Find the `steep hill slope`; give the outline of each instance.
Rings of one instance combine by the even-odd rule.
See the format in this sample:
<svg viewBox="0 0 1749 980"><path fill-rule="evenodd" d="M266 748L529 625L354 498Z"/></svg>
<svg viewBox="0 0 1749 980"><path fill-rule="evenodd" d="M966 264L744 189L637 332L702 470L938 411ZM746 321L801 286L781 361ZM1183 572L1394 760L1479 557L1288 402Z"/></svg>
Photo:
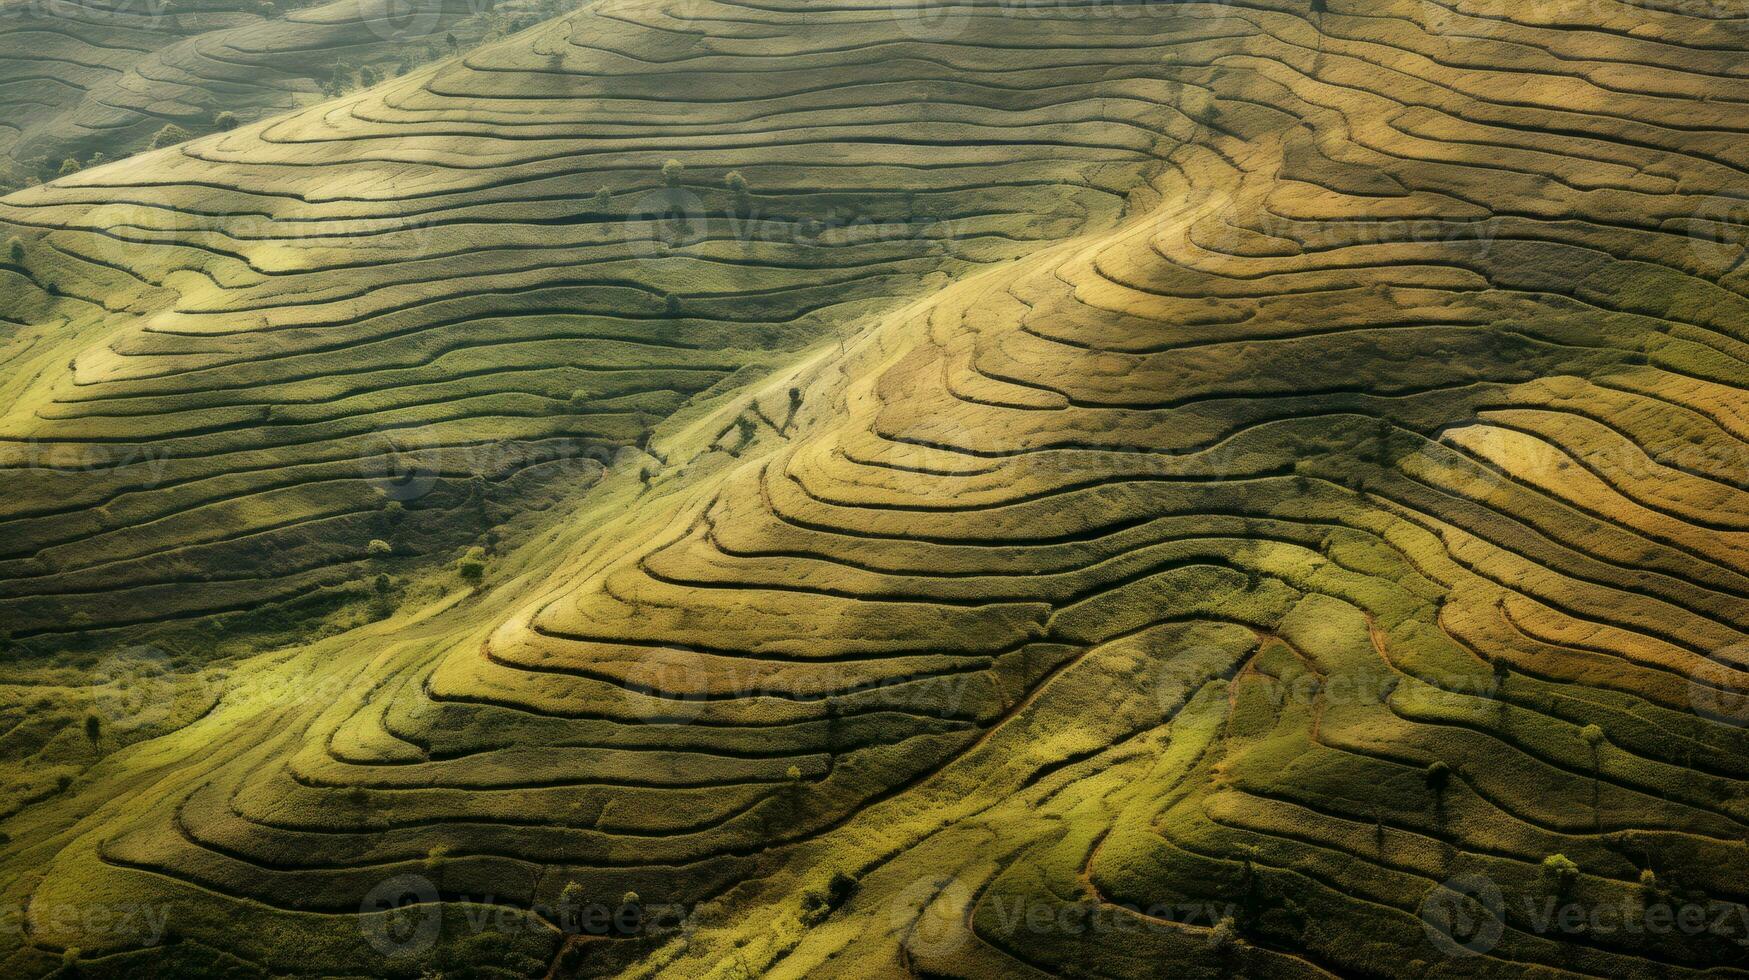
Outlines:
<svg viewBox="0 0 1749 980"><path fill-rule="evenodd" d="M197 616L322 592L360 576L372 539L414 556L470 540L495 521L494 503L547 473L568 484L591 480L585 457L608 459L696 395L945 274L1010 259L1043 242L1116 217L1173 132L1189 133L1158 62L1173 33L1138 42L1096 21L1057 35L1041 22L1009 46L967 46L943 60L881 12L843 12L827 32L797 8L743 21L725 11L711 36L659 5L633 4L567 18L335 104L72 177L0 203L0 233L19 233L22 257L5 264L15 330L1 464L17 475L22 492L7 501L0 605L18 637Z"/></svg>
<svg viewBox="0 0 1749 980"><path fill-rule="evenodd" d="M26 2L0 4L0 171L0 192L22 187L27 179L53 177L69 157L80 163L117 158L223 127L233 118L249 121L320 100L323 88L335 83L337 66L350 65L341 81L351 88L361 67L378 76L445 54L448 36L464 46L494 27L490 4L435 0L404 4L388 0L351 0L296 9L289 4L246 2L184 3L179 0L124 0L118 3Z"/></svg>
<svg viewBox="0 0 1749 980"><path fill-rule="evenodd" d="M181 294L132 326L86 325L75 379L162 427L177 399L323 383L279 367L298 358L337 378L385 372L367 407L411 394L374 351L456 319L396 321L399 282L553 283L568 311L613 288L646 297L613 313L648 338L709 326L723 351L771 371L749 387L613 434L535 426L591 417L577 398L560 417L501 401L468 423L534 446L542 433L645 445L668 470L610 469L593 495L556 504L543 534L497 556L487 583L336 637L237 666L198 721L111 757L80 784L11 818L5 899L30 903L7 972L48 975L71 947L84 974L228 967L247 974L402 975L486 967L515 975L824 976L1735 976L1744 974L1749 594L1741 393L1749 384L1742 19L1584 1L1479 18L1439 3L1131 4L1120 22L1076 5L1034 15L972 4L924 21L887 9L718 5L688 22L707 63L752 58L763 70L715 93L797 78L779 65L863 50L866 66L953 69L920 92L950 92L980 56L1009 83L1054 58L1102 66L1088 93L1151 78L1157 137L1097 152L1043 135L1141 124L1041 122L1030 143L955 122L906 164L994 211L992 237L887 267L768 262L735 279L737 244L709 245L714 218L650 260L588 263L588 283L505 267L482 247L417 262L347 261L299 272L296 294L213 257L208 292L168 273L178 248L138 249ZM735 168L763 195L794 165L801 200L824 172L860 175L893 123L769 171L670 122L608 155L637 192L739 208L717 171ZM329 118L369 118L363 101L147 161L173 175L213 166L335 189L333 172L295 165ZM1084 153L1150 188L1087 185L1102 221L1051 245L998 173L1050 173ZM215 436L265 455L305 449L222 396L199 409L239 420L212 434L140 429L211 466ZM677 23L606 3L592 64L648 64ZM1704 909L1705 928L1595 930L1594 912ZM55 912L118 906L164 912L175 942ZM6 202L8 218L80 215L78 182ZM645 909L613 939L566 935L579 901L614 910ZM46 417L48 377L27 388L39 424L65 447L113 431ZM822 293L867 315L842 341L807 345L851 314L808 320ZM419 105L446 90L446 70L383 91L381 104ZM584 259L531 233L522 251L573 276ZM515 166L487 171L471 194L528 193ZM650 187L649 173L684 151L683 191ZM572 167L589 151L562 143L523 167ZM504 362L435 382L461 399ZM600 337L565 348L579 371L601 362ZM95 235L55 231L31 245L74 251ZM797 353L750 355L761 324ZM438 154L403 132L379 156ZM508 329L463 305L476 338ZM903 194L864 174L859 200ZM906 102L914 128L950 110Z"/></svg>

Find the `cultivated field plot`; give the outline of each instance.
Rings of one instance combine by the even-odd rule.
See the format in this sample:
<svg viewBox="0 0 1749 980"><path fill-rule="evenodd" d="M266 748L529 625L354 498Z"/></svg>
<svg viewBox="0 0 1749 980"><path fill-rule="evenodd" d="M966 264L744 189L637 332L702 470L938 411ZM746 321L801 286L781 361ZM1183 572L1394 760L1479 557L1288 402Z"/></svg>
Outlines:
<svg viewBox="0 0 1749 980"><path fill-rule="evenodd" d="M1312 977L1749 975L1749 9L1721 0L1234 0L1225 3L600 0L334 98L171 146L0 197L0 533L0 779L16 799L0 809L0 974L11 976ZM209 81L206 35L152 56ZM325 58L370 20L333 17ZM429 20L436 35L481 14L457 5ZM54 124L123 111L105 97Z"/></svg>

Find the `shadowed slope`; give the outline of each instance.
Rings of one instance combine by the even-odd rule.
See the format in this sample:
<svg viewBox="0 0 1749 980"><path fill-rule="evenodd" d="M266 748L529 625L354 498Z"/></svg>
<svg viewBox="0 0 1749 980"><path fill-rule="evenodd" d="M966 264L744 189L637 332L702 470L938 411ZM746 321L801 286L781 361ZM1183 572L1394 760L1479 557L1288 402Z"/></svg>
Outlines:
<svg viewBox="0 0 1749 980"><path fill-rule="evenodd" d="M938 58L881 12L702 7L680 21L662 4L607 4L352 98L75 177L6 200L0 218L26 234L26 260L6 266L23 347L0 460L24 490L7 505L0 604L18 636L182 618L313 594L357 578L372 538L413 556L471 539L502 519L501 505L538 481L576 487L688 401L917 288L926 277L998 262L1121 212L1126 191L1157 166L1161 133L1189 133L1158 59L1171 41L1223 29L1171 9L1151 13L1147 42L1098 23L1041 24ZM74 360L45 339L81 337Z"/></svg>
<svg viewBox="0 0 1749 980"><path fill-rule="evenodd" d="M261 970L418 972L423 960L379 960L351 912L411 874L458 956L470 901L529 911L497 963L612 971L627 954L559 936L548 915L573 880L589 895L706 904L687 940L636 945L634 974L827 976L1200 975L1739 975L1742 953L1730 935L1552 932L1532 914L1544 897L1610 908L1673 896L1738 914L1744 907L1746 600L1741 400L1749 313L1742 292L1741 40L1695 17L1641 11L1637 33L1428 18L1440 5L1401 3L1312 12L1284 1L1277 9L1183 6L1212 40L1179 39L1161 69L1193 97L1141 216L999 265L880 318L842 349L824 349L701 426L770 419L737 460L712 453L614 519L531 546L512 583L456 611L328 642L301 666L358 680L330 703L252 710L246 697L106 776L136 794L122 823L59 837L35 899L50 909L96 892L170 903L181 935L210 943L239 916L261 925L228 947ZM1474 874L1496 884L1500 933L1474 956L1444 958L1422 923L1440 883ZM69 944L99 949L105 937L41 919L13 961L22 971ZM1028 22L972 17L935 46L940 61ZM1555 853L1575 863L1570 877L1543 868ZM834 872L861 882L830 899Z"/></svg>

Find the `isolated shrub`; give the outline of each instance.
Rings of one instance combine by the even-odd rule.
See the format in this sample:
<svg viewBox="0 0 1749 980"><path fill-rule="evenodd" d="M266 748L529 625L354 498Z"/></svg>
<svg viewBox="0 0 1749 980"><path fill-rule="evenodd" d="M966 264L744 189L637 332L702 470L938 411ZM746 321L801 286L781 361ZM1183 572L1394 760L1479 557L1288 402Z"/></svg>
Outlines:
<svg viewBox="0 0 1749 980"><path fill-rule="evenodd" d="M1443 790L1449 782L1451 771L1450 766L1442 761L1435 761L1428 766L1425 773L1426 785L1436 792Z"/></svg>
<svg viewBox="0 0 1749 980"><path fill-rule="evenodd" d="M1557 894L1565 893L1579 875L1580 870L1576 864L1564 855L1558 853L1546 857L1542 863L1543 874L1551 883Z"/></svg>
<svg viewBox="0 0 1749 980"><path fill-rule="evenodd" d="M384 556L392 554L393 550L392 546L386 541L379 539L373 539L368 542L366 551L368 555L374 557Z"/></svg>
<svg viewBox="0 0 1749 980"><path fill-rule="evenodd" d="M456 568L463 581L476 585L483 580L486 565L485 560L484 549L477 547L472 547L457 563Z"/></svg>
<svg viewBox="0 0 1749 980"><path fill-rule="evenodd" d="M26 257L25 245L21 239L15 236L8 240L6 247L6 254L10 262L17 264L23 263Z"/></svg>
<svg viewBox="0 0 1749 980"><path fill-rule="evenodd" d="M1605 735L1600 726L1593 724L1589 724L1580 729L1580 738L1595 750L1604 741Z"/></svg>
<svg viewBox="0 0 1749 980"><path fill-rule="evenodd" d="M84 720L84 728L87 739L93 743L100 741L102 733L102 721L96 714L87 714Z"/></svg>
<svg viewBox="0 0 1749 980"><path fill-rule="evenodd" d="M359 81L362 86L367 87L376 85L381 79L379 74L375 68L367 65L360 69L359 76Z"/></svg>
<svg viewBox="0 0 1749 980"><path fill-rule="evenodd" d="M748 183L743 175L738 171L730 171L725 178L725 184L734 197L735 205L738 212L745 214L750 213L752 209L751 197Z"/></svg>
<svg viewBox="0 0 1749 980"><path fill-rule="evenodd" d="M1653 869L1648 868L1642 870L1639 876L1639 884L1642 889L1649 893L1656 893L1659 887L1659 883L1657 875Z"/></svg>
<svg viewBox="0 0 1749 980"><path fill-rule="evenodd" d="M670 315L676 315L680 312L681 306L680 301L678 296L672 293L669 293L664 295L664 303L665 311Z"/></svg>
<svg viewBox="0 0 1749 980"><path fill-rule="evenodd" d="M154 150L184 142L192 138L192 134L178 125L172 123L164 126L155 133L149 143L148 148Z"/></svg>
<svg viewBox="0 0 1749 980"><path fill-rule="evenodd" d="M594 194L594 204L598 210L605 210L610 206L612 198L611 192L606 188L601 188Z"/></svg>
<svg viewBox="0 0 1749 980"><path fill-rule="evenodd" d="M669 159L661 166L661 174L665 183L671 187L677 187L680 183L685 167L679 160Z"/></svg>
<svg viewBox="0 0 1749 980"><path fill-rule="evenodd" d="M65 177L78 172L82 169L81 165L77 159L73 157L68 157L62 163L58 171L58 176Z"/></svg>
<svg viewBox="0 0 1749 980"><path fill-rule="evenodd" d="M1228 916L1221 919L1212 929L1209 938L1209 944L1218 954L1225 955L1231 952L1238 940L1238 930L1233 917Z"/></svg>
<svg viewBox="0 0 1749 980"><path fill-rule="evenodd" d="M233 113L226 110L215 115L214 120L214 125L217 130L222 131L228 131L236 128L239 124L238 117Z"/></svg>

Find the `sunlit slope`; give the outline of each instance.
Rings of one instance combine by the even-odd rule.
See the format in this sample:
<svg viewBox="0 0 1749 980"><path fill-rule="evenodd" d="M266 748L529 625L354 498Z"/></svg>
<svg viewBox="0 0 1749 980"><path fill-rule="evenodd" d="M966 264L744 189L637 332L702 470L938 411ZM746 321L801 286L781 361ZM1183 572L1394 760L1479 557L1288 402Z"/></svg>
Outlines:
<svg viewBox="0 0 1749 980"><path fill-rule="evenodd" d="M755 387L719 418L657 430L654 449L688 457L736 416L772 419L736 459L707 452L687 475L609 478L609 508L507 558L503 585L463 604L373 626L255 669L215 712L179 734L122 753L73 796L13 822L39 877L10 886L41 911L121 899L169 908L179 943L156 950L42 911L6 966L44 975L75 945L95 972L201 960L219 947L245 972L417 975L437 959L384 959L355 913L385 881L412 874L441 902L443 967L482 960L528 975L617 967L673 976L1102 976L1741 975L1732 935L1540 932L1531 914L1555 890L1592 908L1676 898L1738 914L1746 901L1745 563L1743 221L1742 40L1725 24L1641 10L1599 23L1594 3L1538 7L1549 28L1451 18L1420 2L1328 10L1175 6L1192 26L1151 68L1209 96L1173 136L1143 215L995 266L888 313ZM567 943L548 923L570 881L590 896L705 904L687 940ZM1484 875L1506 896L1499 939L1460 959L1431 944L1420 915L1438 882ZM919 62L960 59L984 30L1060 36L1098 21L971 18ZM510 938L485 944L466 924L483 901L517 910ZM1123 918L1131 929L1017 928L1038 908L1054 922ZM1131 910L1220 909L1232 922L1143 920ZM79 368L109 378L134 361L107 357ZM1560 885L1542 867L1559 853L1578 870ZM185 309L156 322L187 327L217 321ZM334 697L284 697L289 677Z"/></svg>
<svg viewBox="0 0 1749 980"><path fill-rule="evenodd" d="M691 399L919 288L926 277L1001 262L1084 227L1111 224L1173 138L1191 135L1161 53L1212 26L1169 7L1117 22L1003 24L943 55L883 11L685 5L685 21L660 4L617 3L544 26L354 97L70 178L0 203L0 221L23 238L24 261L3 260L15 328L1 460L16 491L6 497L0 609L18 635L184 618L314 593L357 578L372 539L407 557L479 536L529 482L584 485L595 475L578 460L611 457ZM411 471L414 490L382 485Z"/></svg>

